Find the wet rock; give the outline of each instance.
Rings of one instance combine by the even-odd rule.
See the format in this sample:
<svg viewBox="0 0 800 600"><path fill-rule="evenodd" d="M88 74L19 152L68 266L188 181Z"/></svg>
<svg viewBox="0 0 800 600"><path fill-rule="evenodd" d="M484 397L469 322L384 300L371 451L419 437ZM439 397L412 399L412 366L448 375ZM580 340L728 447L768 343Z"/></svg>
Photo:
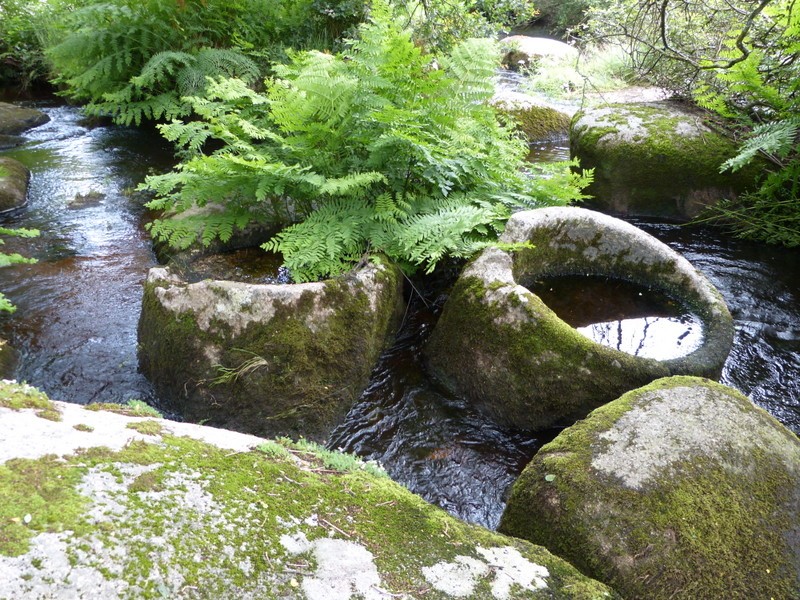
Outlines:
<svg viewBox="0 0 800 600"><path fill-rule="evenodd" d="M3 379L12 377L18 362L18 353L8 341L0 337L0 379Z"/></svg>
<svg viewBox="0 0 800 600"><path fill-rule="evenodd" d="M0 150L10 149L18 146L24 143L25 139L19 136L5 135L0 135Z"/></svg>
<svg viewBox="0 0 800 600"><path fill-rule="evenodd" d="M52 402L34 388L0 381L0 582L0 598L90 598L99 600L153 598L220 598L310 600L410 598L465 598L477 600L555 598L592 600L619 597L605 586L581 575L577 570L540 547L458 521L389 480L377 466L306 443L277 442L208 427L112 413L104 409L128 410L104 404L97 412L75 405Z"/></svg>
<svg viewBox="0 0 800 600"><path fill-rule="evenodd" d="M577 49L563 42L547 38L518 35L504 37L500 42L501 46L509 49L503 59L502 63L512 69L528 65L539 58L551 58L560 59L577 58L579 53Z"/></svg>
<svg viewBox="0 0 800 600"><path fill-rule="evenodd" d="M568 138L571 116L559 109L525 94L506 92L493 101L498 110L510 116L518 123L519 129L525 136L529 142L538 142L564 140Z"/></svg>
<svg viewBox="0 0 800 600"><path fill-rule="evenodd" d="M725 198L731 198L753 183L759 167L744 169L734 174L718 172L722 163L736 154L736 143L706 125L704 113L675 102L653 102L612 105L578 112L573 118L570 135L571 155L579 159L582 168L594 168L594 181L586 191L595 197L586 205L615 214L689 219L697 216L703 208Z"/></svg>
<svg viewBox="0 0 800 600"><path fill-rule="evenodd" d="M591 410L659 377L682 374L718 377L733 342L732 318L718 290L686 260L650 235L620 220L587 209L555 207L517 213L509 220L500 242L533 244L512 253L490 247L468 265L453 288L425 351L430 372L451 391L465 398L501 425L533 430L584 416ZM636 283L659 290L689 306L703 323L703 342L695 351L680 357L662 361L635 356L594 342L560 319L541 299L525 287L544 276L599 275Z"/></svg>
<svg viewBox="0 0 800 600"><path fill-rule="evenodd" d="M368 382L369 374L385 343L393 336L402 312L402 277L396 269L382 264L369 264L344 277L316 283L275 285L218 280L206 280L190 284L171 268L151 269L146 283L139 332L139 358L141 371L151 380L161 396L174 402L185 417L255 434L303 436L323 440L354 403Z"/></svg>
<svg viewBox="0 0 800 600"><path fill-rule="evenodd" d="M800 598L800 444L796 435L736 391L704 379L677 377L660 380L623 396L569 428L540 450L515 484L499 530L545 546L589 574L615 587L625 598L672 599L725 598Z"/></svg>
<svg viewBox="0 0 800 600"><path fill-rule="evenodd" d="M0 214L7 212L16 210L24 206L27 202L27 195L28 185L30 178L30 172L26 166L14 159L6 157L0 157Z"/></svg>
<svg viewBox="0 0 800 600"><path fill-rule="evenodd" d="M38 110L2 102L0 102L0 135L8 135L13 136L48 122L50 120L49 116Z"/></svg>

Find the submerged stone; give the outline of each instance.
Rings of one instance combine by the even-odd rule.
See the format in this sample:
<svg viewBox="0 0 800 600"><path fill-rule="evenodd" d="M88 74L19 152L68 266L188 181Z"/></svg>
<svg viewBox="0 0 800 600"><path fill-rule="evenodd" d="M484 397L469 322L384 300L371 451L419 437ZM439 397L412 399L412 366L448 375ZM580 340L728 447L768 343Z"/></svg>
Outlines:
<svg viewBox="0 0 800 600"><path fill-rule="evenodd" d="M626 598L670 599L727 598L800 598L800 440L790 431L735 390L701 378L670 377L625 394L564 431L537 454L514 485L499 531L542 544L586 573L615 587Z"/></svg>
<svg viewBox="0 0 800 600"><path fill-rule="evenodd" d="M3 102L0 102L0 135L13 136L48 122L50 119L48 115L38 110L31 108L23 107Z"/></svg>
<svg viewBox="0 0 800 600"><path fill-rule="evenodd" d="M402 311L402 277L397 269L375 262L334 280L303 284L255 284L213 279L190 284L172 268L152 268L146 284L139 327L139 356L141 371L151 380L161 396L174 403L185 418L261 435L289 435L321 440L338 424L366 386L371 370L385 344L392 337Z"/></svg>
<svg viewBox="0 0 800 600"><path fill-rule="evenodd" d="M25 206L27 202L27 194L30 177L30 172L28 168L17 160L7 157L0 157L0 214L17 210Z"/></svg>
<svg viewBox="0 0 800 600"><path fill-rule="evenodd" d="M594 168L594 182L585 190L594 197L586 205L616 214L686 219L696 217L703 208L725 198L731 198L753 184L759 167L744 168L736 173L719 173L721 164L737 154L737 146L733 141L708 126L701 111L673 102L661 102L618 104L580 111L573 118L570 133L571 156L579 159L582 169Z"/></svg>
<svg viewBox="0 0 800 600"><path fill-rule="evenodd" d="M608 588L588 578L541 547L461 522L390 481L375 465L307 443L277 442L202 426L88 410L81 406L52 402L61 420L37 418L33 408L0 408L0 597L5 599L88 598L95 600L164 598L327 600L406 598L498 600L546 598L588 600L619 597ZM0 381L0 396L19 393L20 385ZM142 433L138 425L159 424L158 432Z"/></svg>
<svg viewBox="0 0 800 600"><path fill-rule="evenodd" d="M555 207L517 213L509 220L500 242L507 244L530 244L511 253L490 247L468 265L453 288L426 349L427 363L433 375L450 390L465 398L500 424L523 429L536 429L583 417L591 410L659 377L678 374L718 377L733 342L732 318L718 290L686 260L645 232L621 220L584 209ZM636 356L593 342L562 320L536 295L526 287L540 277L563 275L602 275L658 289L686 305L699 317L703 327L703 342L694 352L665 361Z"/></svg>

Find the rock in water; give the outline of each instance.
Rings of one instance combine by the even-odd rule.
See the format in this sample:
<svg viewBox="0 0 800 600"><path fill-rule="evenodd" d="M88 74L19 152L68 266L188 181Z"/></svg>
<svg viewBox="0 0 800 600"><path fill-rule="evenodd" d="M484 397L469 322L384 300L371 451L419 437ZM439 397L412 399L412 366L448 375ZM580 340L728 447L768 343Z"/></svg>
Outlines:
<svg viewBox="0 0 800 600"><path fill-rule="evenodd" d="M571 156L579 159L582 169L594 168L594 182L585 190L594 197L587 205L614 214L689 219L697 216L703 208L723 198L730 198L752 184L761 167L753 165L735 173L719 173L721 164L738 153L735 142L706 125L704 113L677 103L668 102L617 104L578 112L573 118L570 134Z"/></svg>
<svg viewBox="0 0 800 600"><path fill-rule="evenodd" d="M735 390L701 378L678 377L662 379L622 396L561 433L555 440L541 449L514 484L499 530L544 546L592 576L607 583L628 599L702 599L799 598L800 594L800 444L796 435Z"/></svg>

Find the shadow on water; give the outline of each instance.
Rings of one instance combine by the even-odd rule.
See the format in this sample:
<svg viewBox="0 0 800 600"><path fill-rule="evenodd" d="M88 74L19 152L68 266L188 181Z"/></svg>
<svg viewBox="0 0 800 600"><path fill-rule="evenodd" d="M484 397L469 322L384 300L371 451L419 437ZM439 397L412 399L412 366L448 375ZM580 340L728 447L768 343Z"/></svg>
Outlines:
<svg viewBox="0 0 800 600"><path fill-rule="evenodd" d="M396 342L382 357L372 376L371 384L340 426L331 435L328 446L352 452L366 459L377 460L385 467L390 476L427 500L466 520L493 528L497 525L511 484L541 445L553 439L559 430L551 429L532 434L504 429L488 421L459 398L438 387L425 373L421 353L437 317L437 309L415 294L411 299L409 310Z"/></svg>
<svg viewBox="0 0 800 600"><path fill-rule="evenodd" d="M149 170L166 171L172 163L171 149L153 132L114 127L90 127L82 123L76 108L45 106L53 121L26 134L27 144L3 154L16 157L34 171L28 208L2 225L40 228L42 237L30 240L8 238L5 250L39 258L39 264L0 268L0 287L20 309L13 317L0 316L0 335L10 339L22 354L17 377L46 390L53 398L74 402L143 400L163 406L137 368L136 333L144 277L155 260L147 234L143 230L144 208L125 191L142 181ZM328 443L382 463L395 480L466 520L494 527L502 511L508 488L537 449L556 435L557 429L528 434L501 429L486 421L460 399L444 392L426 376L420 357L442 301L428 299L445 292L449 277L442 281L428 281L425 302L415 293L396 343L381 358L368 389ZM720 289L737 322L735 346L723 372L723 382L741 390L796 432L800 430L800 250L773 249L728 238L714 230L640 221L635 223L683 254ZM550 160L565 158L569 150L564 146L538 149Z"/></svg>

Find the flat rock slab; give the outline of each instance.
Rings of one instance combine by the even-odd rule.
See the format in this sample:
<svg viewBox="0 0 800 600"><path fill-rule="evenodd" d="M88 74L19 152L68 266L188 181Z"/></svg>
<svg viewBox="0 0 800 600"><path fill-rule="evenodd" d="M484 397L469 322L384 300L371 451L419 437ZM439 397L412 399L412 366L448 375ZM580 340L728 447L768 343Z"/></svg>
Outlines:
<svg viewBox="0 0 800 600"><path fill-rule="evenodd" d="M27 130L46 123L50 120L49 116L41 111L31 108L23 107L8 103L0 102L0 135L7 135L12 136L17 135Z"/></svg>
<svg viewBox="0 0 800 600"><path fill-rule="evenodd" d="M59 598L102 600L153 598L213 599L360 600L469 598L479 600L535 598L588 599L619 598L609 588L586 577L541 547L460 522L389 480L376 466L309 444L280 443L233 432L108 411L137 412L121 406L102 405L98 411L52 401L31 387L0 381L0 571L0 598L35 600Z"/></svg>
<svg viewBox="0 0 800 600"><path fill-rule="evenodd" d="M579 159L582 168L594 168L594 181L586 191L594 197L586 205L614 214L685 219L696 217L705 207L725 198L733 197L752 184L760 167L746 168L733 174L718 172L721 164L737 153L736 143L708 126L704 112L679 103L666 101L609 105L578 112L573 118L570 133L570 148L572 157Z"/></svg>
<svg viewBox="0 0 800 600"><path fill-rule="evenodd" d="M553 442L543 447L515 483L499 530L544 545L585 572L613 586L626 598L670 599L727 598L800 598L800 443L797 436L737 391L701 378L676 377L663 379L622 396L561 433Z"/></svg>
<svg viewBox="0 0 800 600"><path fill-rule="evenodd" d="M0 157L0 214L16 210L23 207L27 201L27 194L30 177L30 172L28 168L17 160L7 157Z"/></svg>

